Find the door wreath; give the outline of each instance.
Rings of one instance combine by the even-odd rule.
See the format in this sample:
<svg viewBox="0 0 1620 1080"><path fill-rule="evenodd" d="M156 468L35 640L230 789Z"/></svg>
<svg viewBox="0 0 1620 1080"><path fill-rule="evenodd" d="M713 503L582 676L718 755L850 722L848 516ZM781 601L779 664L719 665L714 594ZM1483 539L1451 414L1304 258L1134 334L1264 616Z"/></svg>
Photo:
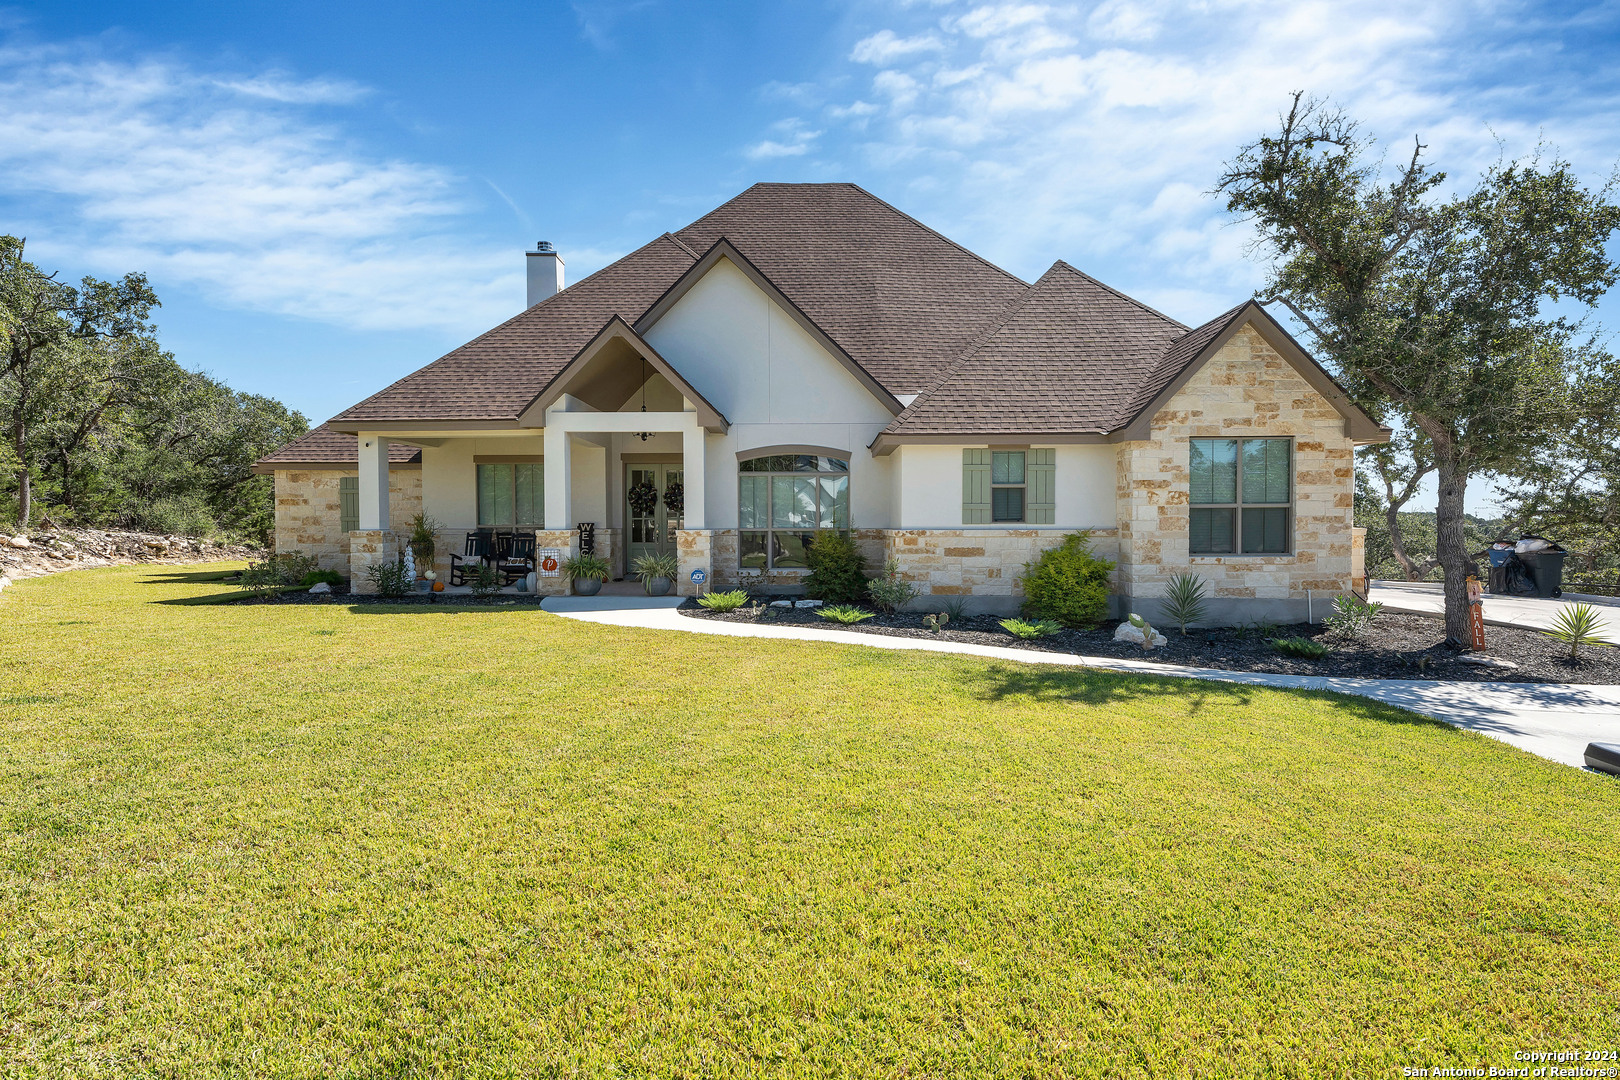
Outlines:
<svg viewBox="0 0 1620 1080"><path fill-rule="evenodd" d="M684 486L679 480L671 480L666 487L663 497L667 513L674 517L682 517L684 508Z"/></svg>
<svg viewBox="0 0 1620 1080"><path fill-rule="evenodd" d="M658 500L658 493L655 485L648 481L641 481L630 488L627 493L627 500L632 512L639 516L646 516L651 514L656 507Z"/></svg>

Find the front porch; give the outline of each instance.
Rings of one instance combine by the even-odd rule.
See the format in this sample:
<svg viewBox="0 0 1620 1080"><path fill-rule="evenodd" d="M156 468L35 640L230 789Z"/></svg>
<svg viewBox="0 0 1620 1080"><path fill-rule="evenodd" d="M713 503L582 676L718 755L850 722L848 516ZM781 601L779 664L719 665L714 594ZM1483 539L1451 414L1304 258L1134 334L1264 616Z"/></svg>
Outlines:
<svg viewBox="0 0 1620 1080"><path fill-rule="evenodd" d="M448 582L452 553L466 553L468 537L483 530L534 536L537 593L566 595L570 585L559 564L571 556L590 552L608 561L614 583L628 578L638 554L670 554L679 559L678 592L691 596L711 575L712 540L705 523L708 436L726 432L727 421L626 325L611 323L514 423L402 424L357 430L359 461L354 527L348 534L348 572L356 592L372 590L368 568L398 559L409 538L409 523L396 519L390 497L390 445L403 443L420 448L420 512L437 523L434 568Z"/></svg>

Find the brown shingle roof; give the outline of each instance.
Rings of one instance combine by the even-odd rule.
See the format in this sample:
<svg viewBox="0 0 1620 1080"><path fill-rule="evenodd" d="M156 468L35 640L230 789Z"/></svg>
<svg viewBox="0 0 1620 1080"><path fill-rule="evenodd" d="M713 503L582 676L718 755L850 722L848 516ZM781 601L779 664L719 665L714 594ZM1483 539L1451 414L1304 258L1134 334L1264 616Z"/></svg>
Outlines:
<svg viewBox="0 0 1620 1080"><path fill-rule="evenodd" d="M655 301L695 259L667 233L647 245L574 284L338 415L333 422L390 420L514 420L566 364L616 314L632 320Z"/></svg>
<svg viewBox="0 0 1620 1080"><path fill-rule="evenodd" d="M323 424L313 429L306 435L259 460L254 467L254 472L267 473L279 468L327 465L334 467L353 466L358 463L358 441L357 436L334 431ZM420 463L422 453L418 447L391 442L389 449L389 461L394 465Z"/></svg>
<svg viewBox="0 0 1620 1080"><path fill-rule="evenodd" d="M514 420L568 361L616 314L633 324L714 242L726 237L816 324L892 394L915 393L931 383L980 328L1027 285L852 184L757 184L674 235L667 234L341 413L335 422L414 420Z"/></svg>
<svg viewBox="0 0 1620 1080"><path fill-rule="evenodd" d="M1024 282L852 184L769 184L757 184L676 234L694 250L705 251L722 238L728 239L816 324L893 395L923 391L1005 305L1028 288Z"/></svg>
<svg viewBox="0 0 1620 1080"><path fill-rule="evenodd" d="M1104 433L1117 428L1146 372L1155 371L1174 341L1189 335L1186 326L1129 298L1059 260L1022 297L1003 312L1001 324L965 353L942 378L893 421L885 435L1059 434Z"/></svg>

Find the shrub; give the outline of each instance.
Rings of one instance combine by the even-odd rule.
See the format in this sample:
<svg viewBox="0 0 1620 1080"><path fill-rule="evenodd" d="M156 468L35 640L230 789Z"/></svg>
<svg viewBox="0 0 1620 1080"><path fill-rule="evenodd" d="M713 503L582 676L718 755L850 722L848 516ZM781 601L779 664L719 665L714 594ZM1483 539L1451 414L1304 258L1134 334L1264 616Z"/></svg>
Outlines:
<svg viewBox="0 0 1620 1080"><path fill-rule="evenodd" d="M402 561L376 563L367 567L366 573L379 595L390 597L405 596L413 585ZM490 568L483 566L493 577L494 571Z"/></svg>
<svg viewBox="0 0 1620 1080"><path fill-rule="evenodd" d="M959 621L966 615L966 598L958 597L945 602L942 611L952 620Z"/></svg>
<svg viewBox="0 0 1620 1080"><path fill-rule="evenodd" d="M810 570L804 581L806 596L836 604L850 604L866 599L869 578L866 573L865 560L847 530L823 530L818 532L806 555L807 564Z"/></svg>
<svg viewBox="0 0 1620 1080"><path fill-rule="evenodd" d="M139 531L190 536L206 536L217 531L218 526L207 505L198 495L164 496L139 505L128 512L126 519L130 527Z"/></svg>
<svg viewBox="0 0 1620 1080"><path fill-rule="evenodd" d="M1307 659L1319 659L1327 655L1330 650L1326 645L1308 638L1307 637L1272 638L1271 645L1281 655Z"/></svg>
<svg viewBox="0 0 1620 1080"><path fill-rule="evenodd" d="M817 609L817 614L824 619L846 625L854 624L874 617L874 613L847 604L826 606Z"/></svg>
<svg viewBox="0 0 1620 1080"><path fill-rule="evenodd" d="M1162 604L1163 613L1171 621L1177 624L1182 634L1186 636L1188 624L1204 619L1207 609L1207 586L1203 579L1189 573L1181 573L1171 578Z"/></svg>
<svg viewBox="0 0 1620 1080"><path fill-rule="evenodd" d="M1016 637L1026 640L1033 640L1059 633L1065 628L1055 621L1043 620L1031 622L1013 618L1001 620L1000 625L1009 633Z"/></svg>
<svg viewBox="0 0 1620 1080"><path fill-rule="evenodd" d="M1378 602L1366 602L1353 595L1336 597L1333 603L1333 612L1323 620L1325 625L1337 635L1347 638L1356 638L1366 631L1382 611L1383 604Z"/></svg>
<svg viewBox="0 0 1620 1080"><path fill-rule="evenodd" d="M328 570L314 570L305 574L298 584L307 588L322 582L332 586L339 586L344 584L346 580L342 574L336 571Z"/></svg>
<svg viewBox="0 0 1620 1080"><path fill-rule="evenodd" d="M886 613L892 613L916 598L920 593L913 584L900 575L898 560L890 557L886 562L881 576L871 581L866 589L873 604Z"/></svg>
<svg viewBox="0 0 1620 1080"><path fill-rule="evenodd" d="M748 601L749 595L744 589L726 592L712 592L697 598L697 602L701 607L722 613L734 611L742 606Z"/></svg>
<svg viewBox="0 0 1620 1080"><path fill-rule="evenodd" d="M241 573L241 583L245 589L257 592L268 592L300 585L308 575L318 572L317 560L298 551L273 554L262 560L253 562Z"/></svg>
<svg viewBox="0 0 1620 1080"><path fill-rule="evenodd" d="M481 561L473 566L468 575L469 588L476 598L486 598L500 592L500 577L495 567L488 563ZM403 579L403 568L400 575Z"/></svg>
<svg viewBox="0 0 1620 1080"><path fill-rule="evenodd" d="M560 568L562 576L568 580L592 580L606 581L612 576L612 568L608 561L594 554L573 555L563 561Z"/></svg>
<svg viewBox="0 0 1620 1080"><path fill-rule="evenodd" d="M1601 636L1602 623L1597 609L1592 605L1585 603L1578 603L1561 609L1551 628L1543 632L1544 636L1570 647L1570 660L1578 660L1581 647L1610 647L1610 643Z"/></svg>
<svg viewBox="0 0 1620 1080"><path fill-rule="evenodd" d="M1035 561L1025 564L1021 580L1026 599L1023 606L1025 615L1059 622L1068 627L1093 627L1106 617L1110 590L1109 577L1115 563L1097 558L1091 553L1088 532L1067 535L1060 545L1043 552Z"/></svg>

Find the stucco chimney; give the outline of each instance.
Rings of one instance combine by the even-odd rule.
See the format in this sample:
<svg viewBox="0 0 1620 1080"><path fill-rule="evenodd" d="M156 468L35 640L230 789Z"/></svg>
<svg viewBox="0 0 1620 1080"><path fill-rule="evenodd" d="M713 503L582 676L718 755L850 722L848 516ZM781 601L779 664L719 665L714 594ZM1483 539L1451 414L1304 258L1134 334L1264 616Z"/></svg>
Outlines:
<svg viewBox="0 0 1620 1080"><path fill-rule="evenodd" d="M526 252L527 274L527 306L531 307L564 289L564 262L551 243L543 240L538 242L535 250Z"/></svg>

